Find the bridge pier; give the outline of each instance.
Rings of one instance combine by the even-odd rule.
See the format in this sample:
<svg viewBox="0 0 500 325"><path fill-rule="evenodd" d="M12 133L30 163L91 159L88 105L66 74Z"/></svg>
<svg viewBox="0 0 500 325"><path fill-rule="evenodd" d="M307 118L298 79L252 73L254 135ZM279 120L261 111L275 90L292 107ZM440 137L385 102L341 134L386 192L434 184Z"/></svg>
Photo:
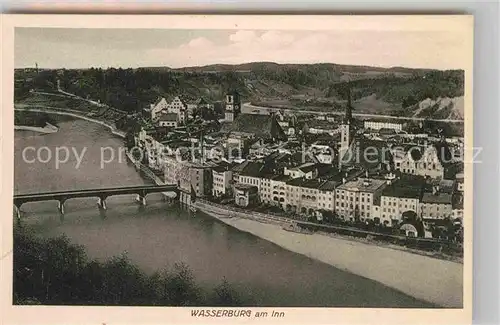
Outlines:
<svg viewBox="0 0 500 325"><path fill-rule="evenodd" d="M136 198L136 201L143 205L144 206L146 206L146 197L144 196L142 196L138 194Z"/></svg>
<svg viewBox="0 0 500 325"><path fill-rule="evenodd" d="M97 203L99 207L100 208L105 210L107 209L106 200L105 198L101 197L100 196L97 202Z"/></svg>
<svg viewBox="0 0 500 325"><path fill-rule="evenodd" d="M21 213L20 206L16 205L14 205L15 207L15 211L17 220L20 221L21 219Z"/></svg>
<svg viewBox="0 0 500 325"><path fill-rule="evenodd" d="M58 208L60 213L63 214L64 214L64 205L65 201L64 200L60 200L59 202L58 200Z"/></svg>

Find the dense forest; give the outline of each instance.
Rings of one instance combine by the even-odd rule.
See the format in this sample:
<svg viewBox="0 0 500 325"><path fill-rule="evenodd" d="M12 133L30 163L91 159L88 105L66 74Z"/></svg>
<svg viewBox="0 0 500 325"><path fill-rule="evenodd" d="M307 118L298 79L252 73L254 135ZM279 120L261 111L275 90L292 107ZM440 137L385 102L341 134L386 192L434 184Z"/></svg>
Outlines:
<svg viewBox="0 0 500 325"><path fill-rule="evenodd" d="M189 100L194 100L202 96L217 103L222 101L227 91L237 90L246 101L264 101L268 99L289 99L303 96L314 99L331 99L332 102L345 100L344 87L349 82L354 100L375 94L377 99L404 107L409 107L426 98L449 97L461 96L464 92L464 72L460 70L441 71L398 68L385 69L381 68L344 66L332 64L308 64L290 65L265 62L258 62L239 66L220 65L205 67L176 69L162 68L119 69L111 68L107 69L95 68L75 70L41 70L38 74L32 71L16 70L15 77L16 81L15 94L16 98L20 98L30 89L50 91L56 90L58 81L63 90L89 99L98 100L111 106L129 112L134 112L147 107L160 96L170 99L178 94Z"/></svg>
<svg viewBox="0 0 500 325"><path fill-rule="evenodd" d="M188 265L177 263L173 268L150 275L144 273L124 256L118 256L104 262L88 259L83 247L71 244L67 237L61 237L46 239L35 236L30 230L18 224L14 229L14 251L13 304L73 305L172 306L240 306L243 300L225 279L221 279L221 283L211 290L203 289L198 285Z"/></svg>

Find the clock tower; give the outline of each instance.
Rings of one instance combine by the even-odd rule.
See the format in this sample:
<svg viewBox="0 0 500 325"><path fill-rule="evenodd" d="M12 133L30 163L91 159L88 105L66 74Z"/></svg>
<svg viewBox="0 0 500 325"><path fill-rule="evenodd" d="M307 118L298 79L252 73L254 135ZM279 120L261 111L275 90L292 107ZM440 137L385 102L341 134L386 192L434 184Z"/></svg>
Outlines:
<svg viewBox="0 0 500 325"><path fill-rule="evenodd" d="M226 95L225 104L225 121L229 122L233 122L241 112L241 104L239 94L235 91L231 92Z"/></svg>

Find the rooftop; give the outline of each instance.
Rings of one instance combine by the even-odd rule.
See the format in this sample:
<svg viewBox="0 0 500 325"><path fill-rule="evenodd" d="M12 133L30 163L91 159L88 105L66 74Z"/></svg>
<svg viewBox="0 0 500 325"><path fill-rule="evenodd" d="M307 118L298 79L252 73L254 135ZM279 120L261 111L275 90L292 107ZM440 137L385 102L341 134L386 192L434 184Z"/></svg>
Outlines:
<svg viewBox="0 0 500 325"><path fill-rule="evenodd" d="M361 138L354 139L345 155L341 158L344 166L362 166L367 169L376 168L382 164L391 164L393 160L390 152L385 141L369 140L363 137Z"/></svg>
<svg viewBox="0 0 500 325"><path fill-rule="evenodd" d="M409 198L420 199L422 192L422 186L412 186L408 183L404 181L399 180L388 186L383 190L382 195L383 196L403 198Z"/></svg>
<svg viewBox="0 0 500 325"><path fill-rule="evenodd" d="M328 181L326 181L320 185L319 189L322 191L333 191L341 182L330 180Z"/></svg>
<svg viewBox="0 0 500 325"><path fill-rule="evenodd" d="M264 164L256 162L250 161L248 161L248 163L243 169L240 173L241 175L255 177L259 177L264 166Z"/></svg>
<svg viewBox="0 0 500 325"><path fill-rule="evenodd" d="M343 190L361 192L374 192L386 185L386 181L377 179L370 179L358 178L358 179L351 181L346 182L346 183L339 186L338 189Z"/></svg>
<svg viewBox="0 0 500 325"><path fill-rule="evenodd" d="M445 204L452 204L452 195L448 193L445 193L439 192L435 194L426 192L425 194L424 192L422 199L422 203L426 203Z"/></svg>
<svg viewBox="0 0 500 325"><path fill-rule="evenodd" d="M223 124L222 130L225 132L238 132L251 133L258 137L265 139L273 139L286 140L286 136L280 125L278 123L274 115L245 114L241 114L231 123L227 123Z"/></svg>
<svg viewBox="0 0 500 325"><path fill-rule="evenodd" d="M432 181L432 185L437 186L439 186L439 191L445 193L453 193L454 189L454 184L456 183L452 180L448 180L444 179L438 180L437 179Z"/></svg>

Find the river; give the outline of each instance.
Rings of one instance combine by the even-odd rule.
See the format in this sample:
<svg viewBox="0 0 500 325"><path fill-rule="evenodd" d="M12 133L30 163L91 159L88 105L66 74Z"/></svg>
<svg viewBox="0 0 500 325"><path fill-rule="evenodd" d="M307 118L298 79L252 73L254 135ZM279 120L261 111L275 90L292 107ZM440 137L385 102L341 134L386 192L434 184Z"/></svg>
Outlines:
<svg viewBox="0 0 500 325"><path fill-rule="evenodd" d="M22 206L24 222L35 228L40 236L50 237L65 234L73 242L84 246L89 256L102 260L125 252L131 260L148 273L170 266L177 262L185 262L192 269L198 283L203 287L209 288L218 285L224 277L243 295L243 299L257 306L305 306L370 307L429 307L430 305L373 281L321 263L302 255L290 252L262 239L235 229L201 213L194 215L172 203L164 202L160 194L151 194L147 196L148 204L144 207L136 204L133 196L128 195L108 198L106 211L100 211L96 206L96 199L71 199L66 202L64 219L59 216L56 201L27 203ZM123 146L123 140L114 136L103 126L87 121L60 117L58 122L59 132L51 134L39 134L27 131L15 131L15 194L22 194L35 192L147 184L151 182L143 178L127 160L116 158L101 169L100 162L101 148L118 148ZM60 146L67 146L70 151L80 153L87 148L79 168L75 168L78 160L72 152L67 162L56 166L54 161L28 163L22 158L23 149L29 147L37 148L48 147L53 152ZM31 148L26 157L31 161L36 155ZM41 151L42 161L47 156L47 149ZM332 254L342 254L332 247Z"/></svg>

